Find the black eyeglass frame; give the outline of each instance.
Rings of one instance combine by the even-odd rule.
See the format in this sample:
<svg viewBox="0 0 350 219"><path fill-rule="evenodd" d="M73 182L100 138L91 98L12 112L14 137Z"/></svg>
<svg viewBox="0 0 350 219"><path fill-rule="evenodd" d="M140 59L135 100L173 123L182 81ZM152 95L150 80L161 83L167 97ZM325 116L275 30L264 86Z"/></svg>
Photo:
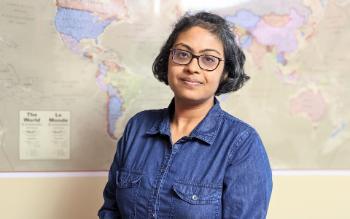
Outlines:
<svg viewBox="0 0 350 219"><path fill-rule="evenodd" d="M191 52L190 51L181 49L173 48L174 49L170 49L171 57L173 62L179 65L187 65L192 62L192 61L195 57L197 59L197 63L199 67L203 70L208 71L212 71L216 70L218 66L219 66L221 61L224 61L224 59L211 55L204 54L202 55L196 55ZM200 57L204 57L202 56L208 56L216 58L218 61L219 59L217 66L213 69L206 69L202 67L201 66L199 60ZM174 60L174 51L180 51L188 53L191 55L191 58L188 63L178 63L175 61Z"/></svg>

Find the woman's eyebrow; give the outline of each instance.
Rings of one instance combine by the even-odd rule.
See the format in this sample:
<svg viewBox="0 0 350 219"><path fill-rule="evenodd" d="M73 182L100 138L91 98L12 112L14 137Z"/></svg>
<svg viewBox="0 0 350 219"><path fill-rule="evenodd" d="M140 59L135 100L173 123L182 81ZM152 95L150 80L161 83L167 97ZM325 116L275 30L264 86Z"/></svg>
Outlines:
<svg viewBox="0 0 350 219"><path fill-rule="evenodd" d="M182 43L178 43L173 46L177 47L175 46L181 46L186 47L186 49L190 50L192 52L194 51L191 47L186 44ZM218 51L214 49L211 49L207 48L209 49L204 49L199 51L199 53L211 51L212 52L214 52L220 55L222 54Z"/></svg>
<svg viewBox="0 0 350 219"><path fill-rule="evenodd" d="M218 51L214 49L206 49L198 51L201 52L199 53L211 51L217 53L219 55L220 55L222 54Z"/></svg>
<svg viewBox="0 0 350 219"><path fill-rule="evenodd" d="M183 43L178 43L174 45L174 47L178 46L182 46L185 47L192 52L193 52L193 49L189 46Z"/></svg>

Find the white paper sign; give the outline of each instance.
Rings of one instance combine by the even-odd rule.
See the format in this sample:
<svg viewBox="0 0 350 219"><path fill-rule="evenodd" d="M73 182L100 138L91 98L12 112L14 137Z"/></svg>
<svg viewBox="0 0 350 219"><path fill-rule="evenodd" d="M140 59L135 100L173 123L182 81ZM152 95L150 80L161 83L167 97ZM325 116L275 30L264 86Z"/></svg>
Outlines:
<svg viewBox="0 0 350 219"><path fill-rule="evenodd" d="M70 159L70 112L66 111L20 111L19 119L20 131L19 136L20 158L22 160L44 160L42 159L51 160Z"/></svg>

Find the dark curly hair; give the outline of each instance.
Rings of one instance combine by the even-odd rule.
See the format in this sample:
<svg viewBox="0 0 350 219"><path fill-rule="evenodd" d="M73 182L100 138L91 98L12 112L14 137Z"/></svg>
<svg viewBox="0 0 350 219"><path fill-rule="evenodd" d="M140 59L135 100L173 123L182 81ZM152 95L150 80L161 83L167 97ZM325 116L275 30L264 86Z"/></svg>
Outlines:
<svg viewBox="0 0 350 219"><path fill-rule="evenodd" d="M242 50L238 46L235 40L235 37L232 31L233 27L223 18L215 14L207 12L200 12L193 15L185 14L175 25L174 29L161 49L160 52L154 61L152 67L153 74L158 80L168 85L168 65L169 53L179 34L195 26L198 26L208 30L219 38L223 44L225 60L224 73L226 73L221 81L215 94L217 96L221 94L235 91L241 88L243 85L250 77L245 74L244 68L245 56Z"/></svg>

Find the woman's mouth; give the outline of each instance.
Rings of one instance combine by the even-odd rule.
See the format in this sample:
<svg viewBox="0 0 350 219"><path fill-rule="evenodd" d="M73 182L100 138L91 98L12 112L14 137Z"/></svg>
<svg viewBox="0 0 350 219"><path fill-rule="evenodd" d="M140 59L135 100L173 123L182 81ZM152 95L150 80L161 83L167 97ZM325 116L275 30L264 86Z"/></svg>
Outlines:
<svg viewBox="0 0 350 219"><path fill-rule="evenodd" d="M186 78L182 78L181 81L182 81L186 84L192 86L198 86L204 84L198 80L194 79Z"/></svg>

